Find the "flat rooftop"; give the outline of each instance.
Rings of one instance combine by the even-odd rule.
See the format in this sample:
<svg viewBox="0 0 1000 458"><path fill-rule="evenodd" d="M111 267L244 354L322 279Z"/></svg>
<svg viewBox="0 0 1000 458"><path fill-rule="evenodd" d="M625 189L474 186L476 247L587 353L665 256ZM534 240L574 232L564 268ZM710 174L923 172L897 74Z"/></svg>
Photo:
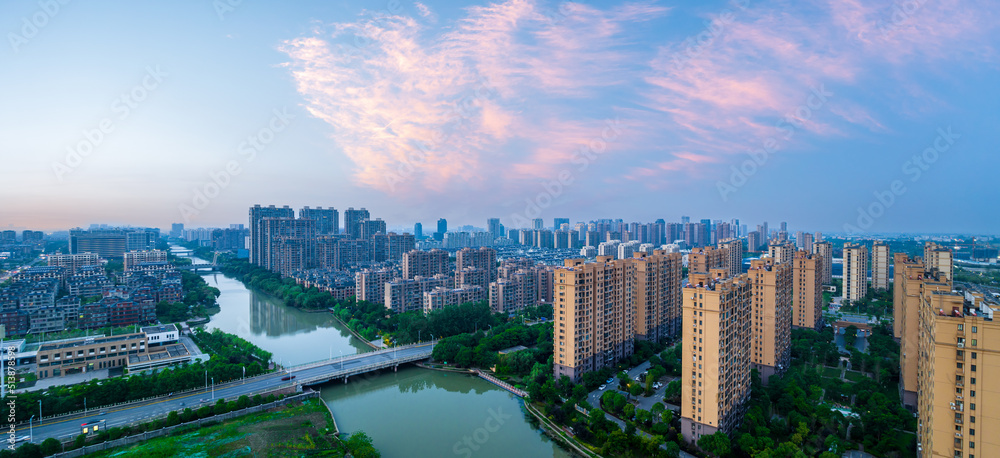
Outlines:
<svg viewBox="0 0 1000 458"><path fill-rule="evenodd" d="M86 337L73 339L59 343L47 343L40 346L39 351L48 351L52 350L77 347L96 344L118 342L143 338L146 336L141 333L125 334L125 335L102 337Z"/></svg>
<svg viewBox="0 0 1000 458"><path fill-rule="evenodd" d="M148 326L140 328L143 333L149 334L156 333L173 332L177 332L177 327L173 324L165 324L167 325L162 325Z"/></svg>

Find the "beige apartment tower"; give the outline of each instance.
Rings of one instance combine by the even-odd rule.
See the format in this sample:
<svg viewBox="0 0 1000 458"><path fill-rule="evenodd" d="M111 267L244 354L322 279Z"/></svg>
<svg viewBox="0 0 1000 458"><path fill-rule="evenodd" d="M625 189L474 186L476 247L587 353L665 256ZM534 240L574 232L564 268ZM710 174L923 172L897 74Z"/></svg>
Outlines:
<svg viewBox="0 0 1000 458"><path fill-rule="evenodd" d="M825 269L823 258L817 254L811 254L807 251L798 251L793 260L793 289L792 326L798 328L805 328L819 330L823 323L822 316L823 295L822 290L822 273Z"/></svg>
<svg viewBox="0 0 1000 458"><path fill-rule="evenodd" d="M889 247L885 242L879 241L874 241L872 248L871 271L871 285L872 289L877 290L887 291L889 287L889 275L890 253Z"/></svg>
<svg viewBox="0 0 1000 458"><path fill-rule="evenodd" d="M708 273L711 269L726 268L726 263L729 256L728 250L707 246L692 249L688 256L688 263L689 273Z"/></svg>
<svg viewBox="0 0 1000 458"><path fill-rule="evenodd" d="M681 281L681 254L656 250L652 254L637 252L630 259L614 260L609 256L598 256L596 262L588 263L581 259L565 261L565 266L553 270L554 334L554 373L556 378L566 375L578 382L582 374L610 365L632 354L634 339L662 340L674 338L680 333Z"/></svg>
<svg viewBox="0 0 1000 458"><path fill-rule="evenodd" d="M819 258L822 265L821 280L820 280L823 285L832 285L832 255L833 251L831 242L825 241L814 243L814 254Z"/></svg>
<svg viewBox="0 0 1000 458"><path fill-rule="evenodd" d="M846 243L843 248L843 283L844 287L843 296L845 300L854 301L864 298L867 293L868 285L868 273L869 255L867 247L862 244L858 244Z"/></svg>
<svg viewBox="0 0 1000 458"><path fill-rule="evenodd" d="M563 267L556 269L554 273L554 375L557 380L564 375L578 382L583 374L612 364L633 354L633 311L628 292L631 288L631 264L613 261L610 256L598 256L596 262L586 263L582 259L566 260Z"/></svg>
<svg viewBox="0 0 1000 458"><path fill-rule="evenodd" d="M923 262L927 271L935 269L943 274L949 281L953 279L953 253L949 248L939 245L933 242L925 242Z"/></svg>
<svg viewBox="0 0 1000 458"><path fill-rule="evenodd" d="M752 348L751 359L753 368L758 370L762 381L766 384L772 375L781 375L790 365L790 336L792 320L793 263L776 263L768 257L762 259L752 261L747 276L751 285L752 297Z"/></svg>
<svg viewBox="0 0 1000 458"><path fill-rule="evenodd" d="M785 241L773 241L768 246L768 253L775 263L791 263L796 249L793 243Z"/></svg>
<svg viewBox="0 0 1000 458"><path fill-rule="evenodd" d="M717 244L720 250L724 250L725 256L722 267L727 270L729 276L734 277L742 273L743 268L744 244L743 239L738 238L734 238L721 241Z"/></svg>
<svg viewBox="0 0 1000 458"><path fill-rule="evenodd" d="M745 412L750 393L751 372L752 306L751 284L746 274L727 279L724 269L714 269L708 274L691 274L688 286L683 289L683 342L681 404L681 432L688 442L696 443L700 437L720 431L730 433L738 426Z"/></svg>
<svg viewBox="0 0 1000 458"><path fill-rule="evenodd" d="M1000 385L996 381L1000 368L1000 326L992 317L1000 308L994 300L977 294L942 291L931 291L923 297L920 310L919 351L921 356L918 363L919 384L918 411L918 456L940 458L1000 457L1000 417L996 413L1000 407Z"/></svg>

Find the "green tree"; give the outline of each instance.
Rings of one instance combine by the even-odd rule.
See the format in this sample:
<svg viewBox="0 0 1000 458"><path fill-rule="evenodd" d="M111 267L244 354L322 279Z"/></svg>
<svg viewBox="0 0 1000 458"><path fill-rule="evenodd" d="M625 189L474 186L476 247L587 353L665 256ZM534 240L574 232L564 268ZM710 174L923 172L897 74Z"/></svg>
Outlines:
<svg viewBox="0 0 1000 458"><path fill-rule="evenodd" d="M350 435L345 442L346 449L355 457L362 458L378 458L381 456L377 449L374 447L372 439L364 431L359 431Z"/></svg>
<svg viewBox="0 0 1000 458"><path fill-rule="evenodd" d="M848 326L845 330L844 335L844 341L846 346L853 347L855 345L858 333L858 328L853 324Z"/></svg>
<svg viewBox="0 0 1000 458"><path fill-rule="evenodd" d="M702 436L697 442L698 447L710 454L719 457L729 454L731 447L731 442L729 437L723 432L720 431L713 434Z"/></svg>
<svg viewBox="0 0 1000 458"><path fill-rule="evenodd" d="M14 454L14 458L42 458L43 456L40 446L36 444L29 442L17 448Z"/></svg>

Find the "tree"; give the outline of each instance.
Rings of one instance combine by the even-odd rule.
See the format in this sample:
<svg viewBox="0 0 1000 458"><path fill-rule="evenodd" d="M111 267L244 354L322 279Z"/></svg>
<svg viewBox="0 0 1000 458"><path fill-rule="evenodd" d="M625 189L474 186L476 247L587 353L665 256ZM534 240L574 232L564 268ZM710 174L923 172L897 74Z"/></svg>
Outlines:
<svg viewBox="0 0 1000 458"><path fill-rule="evenodd" d="M678 458L680 455L680 447L678 443L671 441L665 443L665 453L668 458Z"/></svg>
<svg viewBox="0 0 1000 458"><path fill-rule="evenodd" d="M85 434L80 433L74 440L74 448L77 449L84 447L86 444L87 439L86 434Z"/></svg>
<svg viewBox="0 0 1000 458"><path fill-rule="evenodd" d="M350 435L345 442L345 445L348 451L354 456L360 458L378 458L381 456L377 449L374 447L372 439L363 431L359 431Z"/></svg>
<svg viewBox="0 0 1000 458"><path fill-rule="evenodd" d="M845 346L854 347L858 333L858 328L852 324L847 327L844 334L844 338Z"/></svg>
<svg viewBox="0 0 1000 458"><path fill-rule="evenodd" d="M629 403L624 405L623 409L623 413L626 420L631 420L633 417L635 413L635 407L633 404Z"/></svg>
<svg viewBox="0 0 1000 458"><path fill-rule="evenodd" d="M726 455L730 452L731 446L730 438L723 432L719 431L711 435L702 436L697 443L698 447L710 454L720 457Z"/></svg>
<svg viewBox="0 0 1000 458"><path fill-rule="evenodd" d="M41 450L43 455L47 456L62 452L62 443L54 438L49 438L41 443Z"/></svg>
<svg viewBox="0 0 1000 458"><path fill-rule="evenodd" d="M15 458L42 458L43 456L41 449L38 445L30 442L25 444L18 447L14 454Z"/></svg>

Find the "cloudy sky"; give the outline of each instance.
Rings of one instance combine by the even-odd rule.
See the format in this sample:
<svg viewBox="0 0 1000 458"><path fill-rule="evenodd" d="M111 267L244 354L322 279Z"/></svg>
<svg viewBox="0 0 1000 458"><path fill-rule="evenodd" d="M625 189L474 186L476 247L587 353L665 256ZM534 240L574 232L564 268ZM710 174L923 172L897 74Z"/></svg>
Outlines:
<svg viewBox="0 0 1000 458"><path fill-rule="evenodd" d="M839 231L847 225L871 231L997 232L1000 214L996 213L999 129L998 14L990 1L653 1L567 2L516 0L489 2L327 1L283 3L228 0L160 2L61 2L3 1L0 10L0 180L0 227L58 229L94 223L123 223L164 227L175 221L195 227L245 222L250 204L363 207L397 227L444 217L451 223L484 226L486 217L499 217L510 227L529 217L639 221L738 218L747 223L788 221L792 229Z"/></svg>

